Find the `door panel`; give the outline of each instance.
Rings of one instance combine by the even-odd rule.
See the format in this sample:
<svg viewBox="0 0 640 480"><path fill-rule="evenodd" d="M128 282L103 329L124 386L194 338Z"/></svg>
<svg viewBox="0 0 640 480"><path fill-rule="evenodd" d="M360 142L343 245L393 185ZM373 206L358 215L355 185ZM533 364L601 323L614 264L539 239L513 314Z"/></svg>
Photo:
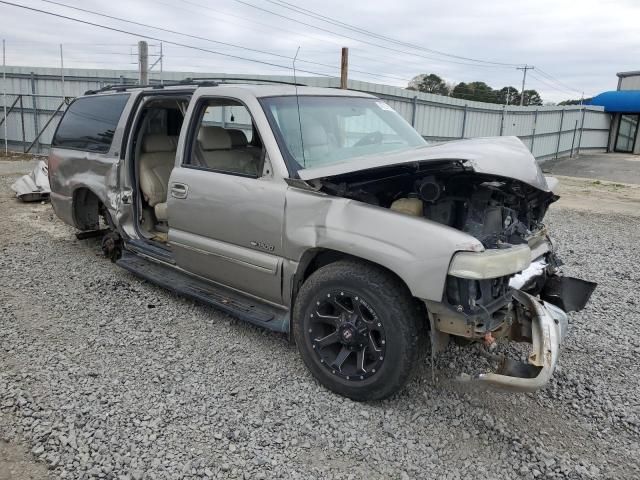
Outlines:
<svg viewBox="0 0 640 480"><path fill-rule="evenodd" d="M175 167L169 182L170 194L168 198L169 240L177 264L187 270L217 282L276 303L281 302L282 233L286 184L268 177L254 178L188 167ZM172 195L175 189L178 195Z"/></svg>

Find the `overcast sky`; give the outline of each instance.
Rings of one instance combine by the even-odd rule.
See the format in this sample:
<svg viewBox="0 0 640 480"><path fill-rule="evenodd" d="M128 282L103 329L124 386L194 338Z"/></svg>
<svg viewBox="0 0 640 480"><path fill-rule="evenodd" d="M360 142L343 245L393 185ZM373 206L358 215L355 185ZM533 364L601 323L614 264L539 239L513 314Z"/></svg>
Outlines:
<svg viewBox="0 0 640 480"><path fill-rule="evenodd" d="M422 48L406 46L352 31L301 14L278 5L278 0L147 0L133 1L59 0L66 4L147 24L280 55L276 56L230 47L108 19L35 0L10 0L16 3L163 39L164 70L264 74L291 73L285 69L175 46L170 41L289 67L299 45L298 69L335 76L339 74L340 46L350 46L350 78L403 86L416 74L436 73L449 82L484 81L496 89L509 85L520 88L523 73L514 67L484 64L438 55L428 50L435 50L457 56L510 64L529 64L537 67L527 75L527 88L536 88L547 102L579 97L583 90L587 96L617 88L616 72L640 69L639 50L640 0L579 0L492 1L462 0L451 1L385 0L348 1L342 0L287 0L292 4L345 23ZM6 41L7 65L59 67L58 44L63 43L65 67L136 69L135 45L139 37L89 26L0 3L1 35ZM150 53L158 54L157 41L150 40Z"/></svg>

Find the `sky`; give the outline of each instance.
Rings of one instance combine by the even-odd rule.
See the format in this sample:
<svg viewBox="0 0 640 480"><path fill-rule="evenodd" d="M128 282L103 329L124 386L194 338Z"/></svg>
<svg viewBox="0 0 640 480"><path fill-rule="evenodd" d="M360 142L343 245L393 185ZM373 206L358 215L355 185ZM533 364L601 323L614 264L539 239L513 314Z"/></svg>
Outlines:
<svg viewBox="0 0 640 480"><path fill-rule="evenodd" d="M269 74L290 74L294 56L300 46L296 64L300 75L319 74L339 77L340 47L349 47L350 78L404 87L416 74L436 73L450 83L482 81L497 89L507 86L521 87L522 73L516 65L534 65L527 75L527 88L537 89L545 102L556 102L571 98L589 97L606 90L615 90L617 83L616 72L640 69L637 53L640 49L640 0L576 0L494 1L462 0L433 2L429 0L322 0L143 0L137 1L55 0L67 5L203 38L197 39L98 16L40 0L10 0L15 3L128 31L134 35L104 29L0 3L0 36L6 41L6 65L60 67L60 43L66 68L136 69L136 43L146 35L157 39L149 39L150 63L157 61L161 39L164 71ZM310 14L321 15L332 24ZM346 29L344 23L356 29Z"/></svg>

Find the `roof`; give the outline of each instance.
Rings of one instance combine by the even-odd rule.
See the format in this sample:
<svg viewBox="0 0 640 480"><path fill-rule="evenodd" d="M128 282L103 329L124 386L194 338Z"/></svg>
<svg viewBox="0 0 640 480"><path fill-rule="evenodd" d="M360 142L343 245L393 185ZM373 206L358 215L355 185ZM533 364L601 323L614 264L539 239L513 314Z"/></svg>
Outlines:
<svg viewBox="0 0 640 480"><path fill-rule="evenodd" d="M194 90L197 88L211 89L213 94L219 89L223 89L228 93L229 89L239 89L252 94L256 97L287 96L299 95L332 96L368 97L375 98L373 95L366 93L352 90L322 87L317 87L297 86L290 84L270 83L272 84L234 83L204 81L202 82L182 82L164 85L110 85L98 90L88 90L84 95L99 94L110 94L125 91L139 92L144 91L153 91Z"/></svg>
<svg viewBox="0 0 640 480"><path fill-rule="evenodd" d="M609 91L601 93L591 99L590 104L605 107L605 112L628 113L640 113L640 90L623 90L619 91Z"/></svg>
<svg viewBox="0 0 640 480"><path fill-rule="evenodd" d="M618 72L616 75L621 78L625 77L636 76L640 76L640 70L635 70L637 71Z"/></svg>

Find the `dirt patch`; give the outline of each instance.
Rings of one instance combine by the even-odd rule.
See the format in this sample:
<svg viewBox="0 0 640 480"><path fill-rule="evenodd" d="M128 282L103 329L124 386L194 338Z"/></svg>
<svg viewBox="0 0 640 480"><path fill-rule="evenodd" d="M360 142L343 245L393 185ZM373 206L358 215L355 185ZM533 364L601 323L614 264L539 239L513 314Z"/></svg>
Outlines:
<svg viewBox="0 0 640 480"><path fill-rule="evenodd" d="M26 446L20 443L18 439L12 435L11 430L10 423L4 414L0 413L0 480L38 480L48 478L47 469L43 464L36 462Z"/></svg>
<svg viewBox="0 0 640 480"><path fill-rule="evenodd" d="M560 199L553 208L567 208L575 210L602 213L622 214L632 216L640 216L640 185L606 181L575 177L557 176L559 182L559 191Z"/></svg>

